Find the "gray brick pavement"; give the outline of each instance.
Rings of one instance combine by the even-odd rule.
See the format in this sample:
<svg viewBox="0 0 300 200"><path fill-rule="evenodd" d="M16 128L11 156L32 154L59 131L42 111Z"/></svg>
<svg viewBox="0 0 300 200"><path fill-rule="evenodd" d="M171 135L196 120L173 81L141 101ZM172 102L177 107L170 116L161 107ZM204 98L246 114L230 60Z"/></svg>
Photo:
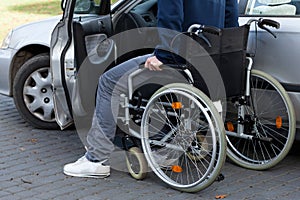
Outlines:
<svg viewBox="0 0 300 200"><path fill-rule="evenodd" d="M296 153L290 155L281 163L277 166L267 171L251 171L235 166L228 162L224 166L223 173L226 179L220 182L216 182L208 188L204 190L194 194L183 193L170 188L160 181L154 174L150 173L146 179L142 181L137 181L133 179L125 172L115 169L125 169L124 160L120 159L120 152L113 153L112 164L119 164L112 171L111 176L105 179L94 179L67 177L62 172L62 168L65 163L74 161L84 154L84 149L77 135L74 130L60 131L52 131L35 129L22 120L15 108L12 99L4 96L0 96L0 199L15 200L21 199L40 200L57 199L67 200L71 199L94 200L144 199L151 200L169 199L176 200L215 199L216 195L227 194L226 199L234 200L247 199L256 199L260 200L269 199L299 199L300 193L300 153ZM299 147L293 152L300 152Z"/></svg>

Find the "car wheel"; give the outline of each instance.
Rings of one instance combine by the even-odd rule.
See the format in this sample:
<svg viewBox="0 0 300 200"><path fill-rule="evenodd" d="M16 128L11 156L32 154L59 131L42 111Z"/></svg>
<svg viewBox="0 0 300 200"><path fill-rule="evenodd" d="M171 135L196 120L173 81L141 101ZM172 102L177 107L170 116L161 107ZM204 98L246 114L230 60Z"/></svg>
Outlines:
<svg viewBox="0 0 300 200"><path fill-rule="evenodd" d="M13 91L13 96L16 107L20 114L28 123L37 128L48 129L58 129L58 125L55 120L54 108L53 95L53 90L51 84L50 62L50 58L48 54L40 54L33 57L27 61L22 65L20 69L17 73L14 80Z"/></svg>

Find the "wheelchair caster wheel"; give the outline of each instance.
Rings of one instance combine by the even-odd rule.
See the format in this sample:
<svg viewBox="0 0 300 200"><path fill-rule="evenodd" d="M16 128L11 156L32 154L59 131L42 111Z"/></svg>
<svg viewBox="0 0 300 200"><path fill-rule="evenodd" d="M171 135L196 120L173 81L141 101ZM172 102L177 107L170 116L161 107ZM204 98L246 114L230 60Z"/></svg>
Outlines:
<svg viewBox="0 0 300 200"><path fill-rule="evenodd" d="M138 147L131 147L128 151L126 155L126 164L129 172L131 176L137 180L141 180L145 178L147 174L148 165L143 153L142 152Z"/></svg>

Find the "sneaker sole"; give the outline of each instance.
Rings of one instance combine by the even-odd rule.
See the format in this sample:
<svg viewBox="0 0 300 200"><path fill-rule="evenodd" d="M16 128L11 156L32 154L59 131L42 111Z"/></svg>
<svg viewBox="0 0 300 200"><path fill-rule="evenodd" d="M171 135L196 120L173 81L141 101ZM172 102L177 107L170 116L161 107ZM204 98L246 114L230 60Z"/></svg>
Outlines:
<svg viewBox="0 0 300 200"><path fill-rule="evenodd" d="M75 174L64 171L64 175L65 174L69 176L77 177L86 178L105 178L111 175L109 174L111 173L103 174Z"/></svg>

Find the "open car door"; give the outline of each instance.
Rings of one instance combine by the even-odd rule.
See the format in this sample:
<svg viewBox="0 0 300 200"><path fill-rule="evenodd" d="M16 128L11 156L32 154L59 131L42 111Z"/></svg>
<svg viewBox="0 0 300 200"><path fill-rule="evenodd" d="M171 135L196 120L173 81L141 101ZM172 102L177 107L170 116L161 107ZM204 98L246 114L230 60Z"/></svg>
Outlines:
<svg viewBox="0 0 300 200"><path fill-rule="evenodd" d="M79 102L74 102L74 93L74 87L76 87L77 77L80 67L85 61L88 56L89 52L93 50L99 43L110 36L112 32L112 25L110 13L110 0L63 0L62 5L64 12L62 18L53 31L51 39L51 63L52 83L54 95L54 105L56 120L62 130L72 124L73 124L73 108L79 105L72 105ZM108 54L112 54L112 50L105 52Z"/></svg>

